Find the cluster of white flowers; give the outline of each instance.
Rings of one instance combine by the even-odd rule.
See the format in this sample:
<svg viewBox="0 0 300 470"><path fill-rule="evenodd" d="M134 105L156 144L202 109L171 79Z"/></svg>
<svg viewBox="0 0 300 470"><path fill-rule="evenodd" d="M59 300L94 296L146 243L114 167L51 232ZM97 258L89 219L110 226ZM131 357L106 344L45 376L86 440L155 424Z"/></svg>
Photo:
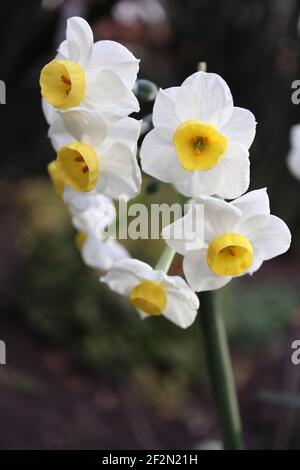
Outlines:
<svg viewBox="0 0 300 470"><path fill-rule="evenodd" d="M48 169L57 191L69 208L74 226L78 230L77 243L81 250L85 263L91 267L107 271L116 260L130 257L129 253L117 241L99 237L99 232L115 220L116 214L112 199L131 198L140 193L141 181L141 173L136 159L137 143L140 132L141 122L131 118L128 114L139 110L139 104L132 90L137 78L139 62L124 46L112 41L101 41L94 43L91 29L84 19L77 17L68 19L65 41L59 46L57 56L42 69L40 77L43 110L49 126L49 137L57 154L56 160L49 164Z"/></svg>
<svg viewBox="0 0 300 470"><path fill-rule="evenodd" d="M196 292L221 288L234 277L255 272L266 261L288 250L291 238L289 230L283 221L270 214L269 201L265 188L245 194L250 184L249 148L254 140L256 124L253 114L245 109L234 107L230 89L221 77L212 73L198 72L187 78L181 86L158 91L153 110L153 129L145 137L140 150L142 170L158 180L173 184L179 193L192 198L190 209L184 216L186 224L192 230L192 208L198 204L204 205L204 242L198 247L193 246L183 237L178 240L177 234L182 219L163 229L163 236L170 247L183 256L183 269L187 282L178 276L171 276L138 260L131 259L127 251L116 241L99 237L96 228L108 226L115 217L113 199L132 198L140 192L141 176L136 157L141 122L128 116L140 108L132 91L138 71L138 61L126 48L112 41L101 41L94 44L91 30L86 22L79 18L71 18L68 22L66 39L59 48L55 59L43 68L40 81L45 115L50 127L49 136L57 153L57 159L49 164L49 172L57 190L69 207L74 225L79 232L77 239L85 262L90 266L108 271L100 280L116 292L127 297L143 318L162 315L184 329L192 324L199 308L199 301Z"/></svg>

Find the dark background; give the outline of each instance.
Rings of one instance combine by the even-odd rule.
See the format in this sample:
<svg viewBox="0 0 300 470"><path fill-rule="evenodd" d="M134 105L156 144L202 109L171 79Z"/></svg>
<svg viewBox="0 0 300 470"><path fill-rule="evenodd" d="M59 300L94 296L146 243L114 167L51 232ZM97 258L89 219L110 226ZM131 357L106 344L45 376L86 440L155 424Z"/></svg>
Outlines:
<svg viewBox="0 0 300 470"><path fill-rule="evenodd" d="M300 183L289 174L286 164L291 124L300 123L300 107L291 103L292 81L300 78L299 18L300 4L299 0L164 0L116 1L2 0L0 7L0 79L6 82L8 104L0 106L0 208L0 297L1 301L0 338L7 344L7 366L0 366L0 413L2 417L0 448L42 448L160 449L218 446L219 432L205 369L200 328L197 322L185 333L163 319L139 323L126 303L99 285L98 274L87 269L83 264L73 242L74 234L66 211L55 197L46 172L46 164L55 157L47 138L47 126L42 115L38 82L41 67L53 57L57 46L64 36L66 18L75 15L86 17L93 28L96 40L113 39L125 44L142 61L139 77L152 80L163 88L179 84L195 70L199 61L207 61L209 71L221 74L231 87L236 105L248 108L255 114L258 123L256 139L251 149L251 190L267 186L271 201L272 212L284 219L292 229L293 243L289 254L267 263L254 277L233 282L219 293L226 317L248 448L300 448L299 419L300 394L299 389L300 366L293 366L290 360L292 340L300 338L299 279ZM162 244L142 241L128 244L133 255L151 263L157 260ZM171 196L166 187L155 197L160 201Z"/></svg>

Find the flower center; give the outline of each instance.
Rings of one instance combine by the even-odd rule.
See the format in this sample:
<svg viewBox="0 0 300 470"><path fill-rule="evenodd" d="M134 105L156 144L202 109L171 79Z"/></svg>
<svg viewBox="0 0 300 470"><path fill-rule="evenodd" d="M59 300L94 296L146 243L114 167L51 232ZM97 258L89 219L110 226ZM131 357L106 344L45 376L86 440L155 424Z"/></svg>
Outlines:
<svg viewBox="0 0 300 470"><path fill-rule="evenodd" d="M40 81L41 93L45 100L58 109L64 110L79 106L84 96L86 84L85 76L84 72L80 66L73 62L68 60L53 60L42 68L40 76Z"/></svg>
<svg viewBox="0 0 300 470"><path fill-rule="evenodd" d="M56 163L61 173L64 182L77 191L86 192L91 191L96 185L99 174L99 163L97 155L93 148L85 144L78 142L73 142L63 147L58 151L57 156Z"/></svg>
<svg viewBox="0 0 300 470"><path fill-rule="evenodd" d="M207 263L210 269L216 274L222 276L236 276L242 274L248 270L252 263L253 259L253 249L252 245L248 239L240 234L228 233L214 239L209 245L207 255Z"/></svg>
<svg viewBox="0 0 300 470"><path fill-rule="evenodd" d="M167 302L167 297L166 292L164 288L160 283L146 280L142 282L136 286L131 290L130 297L130 301L133 306L147 314L156 316L161 314L164 310L166 306Z"/></svg>
<svg viewBox="0 0 300 470"><path fill-rule="evenodd" d="M177 155L183 168L189 171L203 171L208 170L218 164L222 156L226 151L228 142L227 138L219 133L213 125L196 120L189 120L178 126L174 134L173 140L174 142Z"/></svg>
<svg viewBox="0 0 300 470"><path fill-rule="evenodd" d="M56 161L51 161L48 165L47 170L48 168L48 173L54 186L56 194L61 199L64 191L64 183L62 175L59 168L56 163Z"/></svg>

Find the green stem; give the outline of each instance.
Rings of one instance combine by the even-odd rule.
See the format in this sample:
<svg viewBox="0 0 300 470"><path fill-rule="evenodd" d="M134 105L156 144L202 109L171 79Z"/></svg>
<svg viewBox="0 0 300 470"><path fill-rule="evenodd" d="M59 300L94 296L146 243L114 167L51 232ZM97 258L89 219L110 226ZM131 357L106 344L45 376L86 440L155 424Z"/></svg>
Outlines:
<svg viewBox="0 0 300 470"><path fill-rule="evenodd" d="M168 246L166 246L155 268L156 270L160 270L166 273L168 272L170 268L176 253L173 249Z"/></svg>
<svg viewBox="0 0 300 470"><path fill-rule="evenodd" d="M222 434L224 450L237 450L242 449L242 434L238 402L235 387L233 374L228 345L226 332L223 317L217 306L214 292L209 291L200 293L200 318L204 335L207 360L212 383L214 398L218 412Z"/></svg>

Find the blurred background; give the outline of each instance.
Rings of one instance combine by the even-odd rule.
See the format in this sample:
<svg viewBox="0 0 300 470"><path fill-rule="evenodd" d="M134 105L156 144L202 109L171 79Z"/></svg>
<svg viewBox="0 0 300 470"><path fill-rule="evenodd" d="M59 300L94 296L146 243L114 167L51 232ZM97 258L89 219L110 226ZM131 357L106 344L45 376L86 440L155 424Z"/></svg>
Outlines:
<svg viewBox="0 0 300 470"><path fill-rule="evenodd" d="M179 84L194 71L199 61L208 61L208 71L219 73L230 85L236 105L253 110L258 122L257 135L251 150L252 172L251 189L268 187L273 212L289 223L293 236L293 244L288 254L266 263L254 277L247 276L219 291L228 329L247 448L300 449L300 367L291 364L291 342L300 338L300 261L299 252L300 214L300 183L289 174L286 165L290 126L300 122L300 107L291 103L291 81L300 78L300 1L296 0L40 0L2 0L0 20L0 77L7 85L7 104L1 106L0 213L0 337L7 345L7 365L0 366L0 412L1 418L0 449L184 449L218 447L220 436L206 370L199 321L185 332L161 318L140 322L126 303L98 283L99 273L85 267L74 243L74 233L66 210L56 197L46 172L46 164L55 157L47 137L47 126L42 114L38 82L40 69L53 57L57 46L64 37L67 17L77 15L85 17L92 26L96 40L111 39L124 43L141 61L140 78L147 78L165 87ZM127 244L132 255L152 264L156 262L162 249L159 241L140 241ZM172 200L172 193L166 186L149 201Z"/></svg>

